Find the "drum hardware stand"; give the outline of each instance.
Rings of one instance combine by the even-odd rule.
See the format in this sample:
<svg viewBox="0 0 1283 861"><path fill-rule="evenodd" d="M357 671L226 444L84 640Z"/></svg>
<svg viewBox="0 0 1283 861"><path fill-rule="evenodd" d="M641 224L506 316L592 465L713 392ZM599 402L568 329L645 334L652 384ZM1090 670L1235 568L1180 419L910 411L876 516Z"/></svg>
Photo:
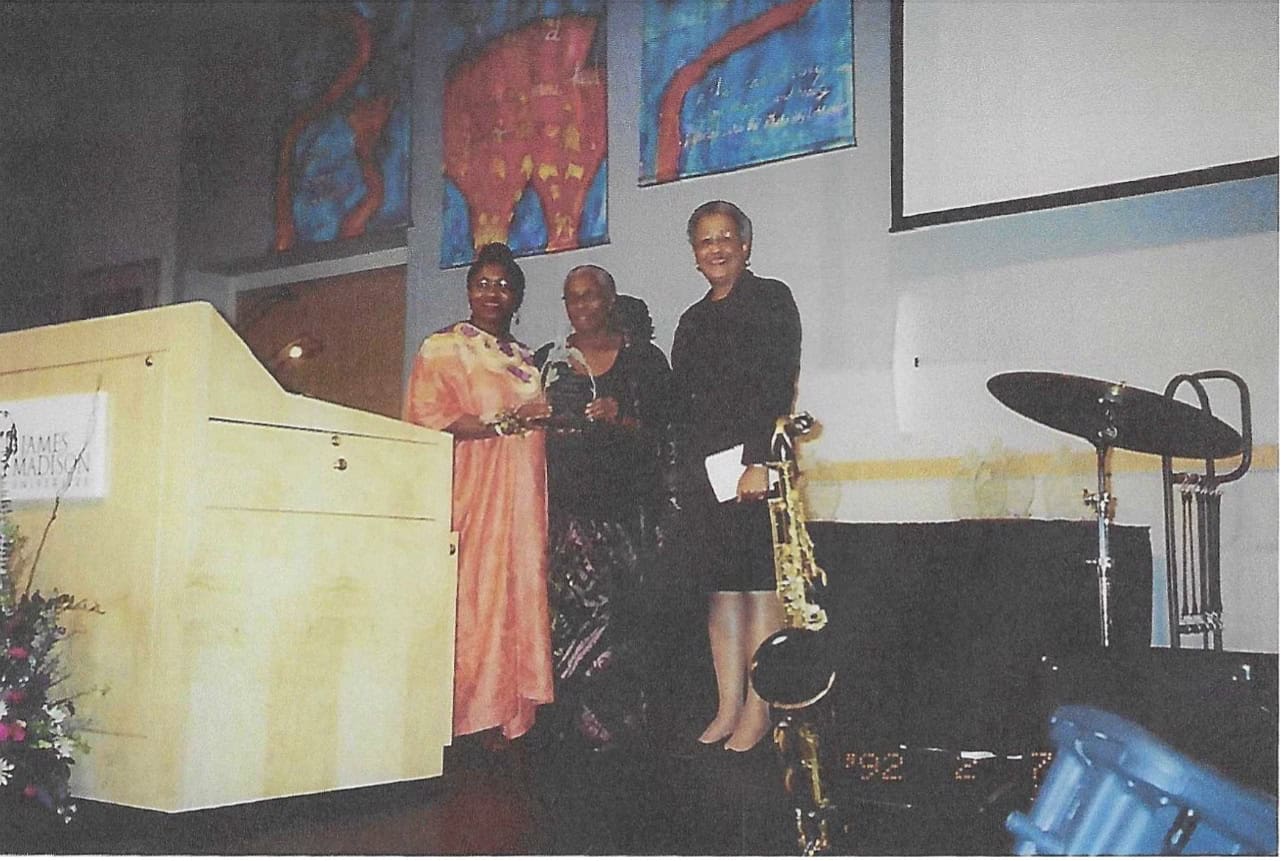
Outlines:
<svg viewBox="0 0 1283 861"><path fill-rule="evenodd" d="M1182 384L1189 384L1197 396L1201 410L1210 415L1210 403L1202 380L1221 379L1232 381L1239 390L1241 414L1240 464L1228 474L1217 476L1214 457L1203 458L1205 466L1203 474L1174 472L1171 455L1162 456L1169 632L1172 648L1181 648L1182 635L1202 635L1202 649L1222 651L1223 613L1220 571L1220 486L1242 477L1250 467L1252 446L1249 390L1243 379L1230 371L1212 370L1176 376L1169 382L1164 394L1170 398ZM1181 559L1177 559L1174 495L1181 499Z"/></svg>
<svg viewBox="0 0 1283 861"><path fill-rule="evenodd" d="M1115 411L1124 383L1120 383L1109 388L1097 401L1101 408L1102 423L1095 435L1097 474L1097 494L1092 494L1085 488L1083 492L1084 504L1096 509L1097 525L1098 553L1096 558L1086 560L1086 564L1093 566L1097 569L1100 640L1100 646L1109 647L1111 630L1110 601L1110 570L1114 562L1109 553L1109 537L1111 517L1111 508L1115 500L1109 492L1109 478L1107 470L1107 458L1110 445L1118 436Z"/></svg>
<svg viewBox="0 0 1283 861"><path fill-rule="evenodd" d="M1006 406L1039 423L1089 441L1097 452L1097 494L1084 491L1084 502L1097 510L1098 557L1086 561L1098 571L1100 645L1111 646L1110 577L1109 533L1113 498L1109 492L1106 463L1109 449L1122 449L1162 456L1166 481L1195 481L1205 492L1199 496L1200 551L1207 559L1202 624L1219 626L1219 510L1213 493L1217 484L1234 479L1246 471L1250 440L1246 389L1241 380L1228 372L1212 371L1175 378L1164 395L1107 381L1051 372L1007 372L988 379L987 389ZM1238 382L1244 410L1243 435L1212 415L1197 378L1222 377ZM1169 465L1173 457L1207 459L1209 475L1198 477L1171 474ZM1166 506L1169 596L1176 596L1173 519L1169 492ZM1233 474L1215 479L1213 459L1241 454L1245 462ZM1191 381L1200 392L1201 409L1171 396L1181 381ZM1178 612L1174 603L1169 606L1173 631L1179 630Z"/></svg>

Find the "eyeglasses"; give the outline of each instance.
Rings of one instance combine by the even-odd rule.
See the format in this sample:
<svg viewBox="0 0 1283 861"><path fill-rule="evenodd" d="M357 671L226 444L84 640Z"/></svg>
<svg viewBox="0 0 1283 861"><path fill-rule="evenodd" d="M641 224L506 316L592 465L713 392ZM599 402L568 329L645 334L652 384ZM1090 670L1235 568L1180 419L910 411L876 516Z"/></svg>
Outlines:
<svg viewBox="0 0 1283 861"><path fill-rule="evenodd" d="M697 238L693 244L698 247L707 247L715 245L738 245L743 244L743 240L735 233L726 232Z"/></svg>
<svg viewBox="0 0 1283 861"><path fill-rule="evenodd" d="M509 281L505 278L501 278L496 280L485 277L481 277L475 281L475 289L482 290L488 290L492 288L498 288L505 291L509 290L511 286Z"/></svg>

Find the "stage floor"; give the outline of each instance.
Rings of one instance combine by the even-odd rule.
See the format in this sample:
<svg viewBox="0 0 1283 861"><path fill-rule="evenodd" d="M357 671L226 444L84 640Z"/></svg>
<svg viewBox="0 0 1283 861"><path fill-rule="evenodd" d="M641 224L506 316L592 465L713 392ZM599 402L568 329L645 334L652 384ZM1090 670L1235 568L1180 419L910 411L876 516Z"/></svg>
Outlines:
<svg viewBox="0 0 1283 861"><path fill-rule="evenodd" d="M835 855L1006 855L1013 844L1003 825L1008 812L1030 809L1028 776L1019 770L940 764L951 750L1036 751L1044 744L1047 717L1063 702L1095 704L1148 726L1192 757L1224 770L1233 780L1277 792L1277 657L1146 649L1143 636L1130 648L1096 653L1089 627L1068 622L1094 612L1086 586L1082 601L1041 585L1047 578L1017 573L1044 570L1048 540L996 540L1011 531L1083 532L1092 524L982 523L917 526L814 524L816 549L834 584L825 600L837 641L838 684L824 701L834 720L824 736L826 780L837 809L830 821ZM693 741L715 710L702 596L693 580L668 581L645 622L645 653L651 657L649 734L640 746L599 753L551 737L544 722L503 754L486 753L474 740L459 740L446 751L445 774L435 779L168 815L85 801L70 826L30 825L0 816L0 853L174 855L797 855L791 805L783 792L780 766L768 744L746 755L706 748ZM1134 538L1147 573L1148 538L1134 529L1119 531L1120 554ZM1062 547L1049 555L1077 560L1083 553ZM977 627L977 612L1003 617ZM1143 601L1135 619L1149 618ZM957 581L975 589L944 588Z"/></svg>
<svg viewBox="0 0 1283 861"><path fill-rule="evenodd" d="M71 825L34 827L0 822L0 852L20 854L311 855L797 855L791 807L783 792L780 768L773 749L766 743L743 755L693 741L714 711L714 687L700 605L690 602L690 612L665 619L663 642L670 671L654 689L650 739L641 747L597 753L550 737L542 725L502 754L487 753L474 740L460 739L446 751L445 772L440 778L179 814L164 814L84 801ZM841 812L832 829L835 850L844 855L1005 854L1011 845L998 820L966 822L963 831L931 831L930 824L875 806ZM857 824L846 834L841 829L848 818Z"/></svg>

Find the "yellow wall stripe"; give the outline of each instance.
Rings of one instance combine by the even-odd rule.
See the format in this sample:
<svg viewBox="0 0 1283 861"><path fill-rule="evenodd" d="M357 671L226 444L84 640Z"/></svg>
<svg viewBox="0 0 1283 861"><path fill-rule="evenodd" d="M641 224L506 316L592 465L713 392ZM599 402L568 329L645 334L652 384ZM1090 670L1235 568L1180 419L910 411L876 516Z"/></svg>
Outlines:
<svg viewBox="0 0 1283 861"><path fill-rule="evenodd" d="M833 482L926 479L950 479L974 469L977 459L972 457L929 458L852 461L803 461L803 471L809 480ZM1004 474L1010 477L1089 473L1094 474L1096 467L1095 451L1068 453L1004 453L1002 464ZM1162 474L1160 456L1115 449L1109 455L1109 466L1111 474L1152 472L1156 475ZM1254 446L1251 470L1278 470L1278 444ZM1204 473L1204 461L1176 459L1173 467L1177 472ZM1217 474L1229 473L1239 463L1237 458L1217 460Z"/></svg>

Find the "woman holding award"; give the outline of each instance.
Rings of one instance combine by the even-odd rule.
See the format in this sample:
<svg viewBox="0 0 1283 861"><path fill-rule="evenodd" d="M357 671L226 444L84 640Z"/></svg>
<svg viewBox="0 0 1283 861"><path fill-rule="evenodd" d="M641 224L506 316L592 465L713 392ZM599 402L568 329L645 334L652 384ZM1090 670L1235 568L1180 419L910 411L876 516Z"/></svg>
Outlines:
<svg viewBox="0 0 1283 861"><path fill-rule="evenodd" d="M780 281L758 277L747 268L752 246L752 223L738 207L725 201L711 201L695 209L686 228L697 268L711 289L682 315L675 334L672 355L675 429L685 496L682 506L694 536L692 565L706 576L710 592L708 629L718 693L717 714L698 739L705 744L724 742L725 749L742 752L755 747L769 729L769 708L748 684L748 669L756 647L783 624L782 608L776 596L772 536L766 501L770 442L777 417L791 412L800 360L801 334L800 318L789 288ZM729 476L727 489L717 494L711 481L721 471Z"/></svg>
<svg viewBox="0 0 1283 861"><path fill-rule="evenodd" d="M541 348L547 399L554 409L547 434L550 523L550 591L552 606L552 648L556 689L554 733L578 739L599 750L635 741L644 727L645 696L638 624L641 580L656 550L655 512L662 499L659 457L661 436L667 424L669 367L661 351L650 342L630 343L610 324L617 291L611 274L599 266L587 265L573 268L564 281L564 301L572 331L564 344Z"/></svg>
<svg viewBox="0 0 1283 861"><path fill-rule="evenodd" d="M553 701L546 580L546 539L547 517L543 432L530 426L550 415L531 352L513 337L509 326L524 296L525 277L505 244L493 243L482 247L466 278L470 316L426 338L413 362L403 418L414 423L454 434L453 527L459 534L453 729L455 737L483 732L482 745L493 750L526 733L533 724L537 705Z"/></svg>

